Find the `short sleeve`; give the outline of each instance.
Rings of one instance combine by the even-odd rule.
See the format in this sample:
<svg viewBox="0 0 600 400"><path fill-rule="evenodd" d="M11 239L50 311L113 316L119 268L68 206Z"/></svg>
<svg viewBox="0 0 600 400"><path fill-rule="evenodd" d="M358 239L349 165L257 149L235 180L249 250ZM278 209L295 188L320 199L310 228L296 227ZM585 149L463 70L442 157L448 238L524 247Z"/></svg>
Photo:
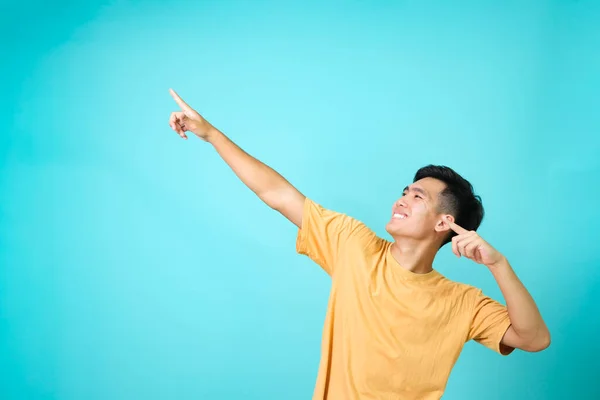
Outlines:
<svg viewBox="0 0 600 400"><path fill-rule="evenodd" d="M508 355L515 349L501 345L501 341L511 324L507 308L497 301L483 294L481 290L478 290L475 295L472 320L469 332L469 338L502 355Z"/></svg>
<svg viewBox="0 0 600 400"><path fill-rule="evenodd" d="M298 232L296 242L296 251L300 254L305 255L322 267L331 277L336 271L342 252L350 246L363 246L376 235L361 222L347 215L327 209L318 204L307 197L304 203L301 226Z"/></svg>

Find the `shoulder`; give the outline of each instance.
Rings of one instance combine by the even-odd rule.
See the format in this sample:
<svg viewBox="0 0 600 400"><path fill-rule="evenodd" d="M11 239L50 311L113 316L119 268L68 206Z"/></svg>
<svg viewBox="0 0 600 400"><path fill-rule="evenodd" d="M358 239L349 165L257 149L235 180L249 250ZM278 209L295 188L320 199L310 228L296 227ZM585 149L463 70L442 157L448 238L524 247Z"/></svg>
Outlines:
<svg viewBox="0 0 600 400"><path fill-rule="evenodd" d="M440 278L436 286L441 296L454 299L461 302L466 306L472 306L476 301L476 299L482 295L481 289L471 285L449 279L440 273Z"/></svg>
<svg viewBox="0 0 600 400"><path fill-rule="evenodd" d="M377 235L360 219L343 212L334 210L330 208L325 207L320 203L306 196L304 203L304 214L307 220L311 220L316 223L321 224L328 227L332 227L345 232L351 236L366 236L375 239Z"/></svg>
<svg viewBox="0 0 600 400"><path fill-rule="evenodd" d="M376 233L361 220L348 214L328 208L306 196L303 209L302 222L298 234L298 240L302 247L311 246L320 252L326 250L338 253L349 252L356 256L360 254L376 252L384 246L384 240L378 237Z"/></svg>

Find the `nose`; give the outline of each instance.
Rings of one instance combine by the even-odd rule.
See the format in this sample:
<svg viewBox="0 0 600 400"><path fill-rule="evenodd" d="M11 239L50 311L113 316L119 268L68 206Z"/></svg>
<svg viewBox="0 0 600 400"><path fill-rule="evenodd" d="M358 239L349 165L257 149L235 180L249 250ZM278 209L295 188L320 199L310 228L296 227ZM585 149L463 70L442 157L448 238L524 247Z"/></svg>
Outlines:
<svg viewBox="0 0 600 400"><path fill-rule="evenodd" d="M401 207L406 208L407 206L406 202L404 200L400 199L396 202L396 207Z"/></svg>

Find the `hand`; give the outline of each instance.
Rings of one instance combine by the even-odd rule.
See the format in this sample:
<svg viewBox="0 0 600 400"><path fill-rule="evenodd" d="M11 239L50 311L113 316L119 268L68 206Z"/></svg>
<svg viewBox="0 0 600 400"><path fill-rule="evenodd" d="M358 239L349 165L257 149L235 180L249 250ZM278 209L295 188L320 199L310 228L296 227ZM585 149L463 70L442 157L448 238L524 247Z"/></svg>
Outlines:
<svg viewBox="0 0 600 400"><path fill-rule="evenodd" d="M181 99L177 93L172 89L170 89L170 93L181 109L183 111L176 112L172 112L170 117L169 124L173 130L179 134L183 139L187 139L186 131L190 131L204 141L209 141L211 136L216 129L197 112Z"/></svg>
<svg viewBox="0 0 600 400"><path fill-rule="evenodd" d="M464 256L480 264L483 264L489 267L492 267L503 260L504 256L495 249L475 232L466 230L449 219L446 219L447 222L452 230L458 234L458 235L452 238L452 251L457 257Z"/></svg>

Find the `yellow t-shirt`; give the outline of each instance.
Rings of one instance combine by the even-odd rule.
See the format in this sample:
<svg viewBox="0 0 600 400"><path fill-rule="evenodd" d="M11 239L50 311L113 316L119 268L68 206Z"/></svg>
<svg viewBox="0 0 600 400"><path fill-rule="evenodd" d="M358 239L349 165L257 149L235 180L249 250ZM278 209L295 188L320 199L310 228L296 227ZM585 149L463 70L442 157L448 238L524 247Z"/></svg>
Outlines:
<svg viewBox="0 0 600 400"><path fill-rule="evenodd" d="M303 216L296 243L297 252L306 255L322 267L333 279L323 333L320 365L313 399L343 400L366 399L438 399L442 396L450 373L465 343L472 339L501 354L509 354L513 349L501 350L500 342L510 323L506 307L486 296L477 288L449 280L436 271L425 274L415 274L401 267L390 253L391 242L380 238L361 222L344 214L326 209L307 198L305 202Z"/></svg>

